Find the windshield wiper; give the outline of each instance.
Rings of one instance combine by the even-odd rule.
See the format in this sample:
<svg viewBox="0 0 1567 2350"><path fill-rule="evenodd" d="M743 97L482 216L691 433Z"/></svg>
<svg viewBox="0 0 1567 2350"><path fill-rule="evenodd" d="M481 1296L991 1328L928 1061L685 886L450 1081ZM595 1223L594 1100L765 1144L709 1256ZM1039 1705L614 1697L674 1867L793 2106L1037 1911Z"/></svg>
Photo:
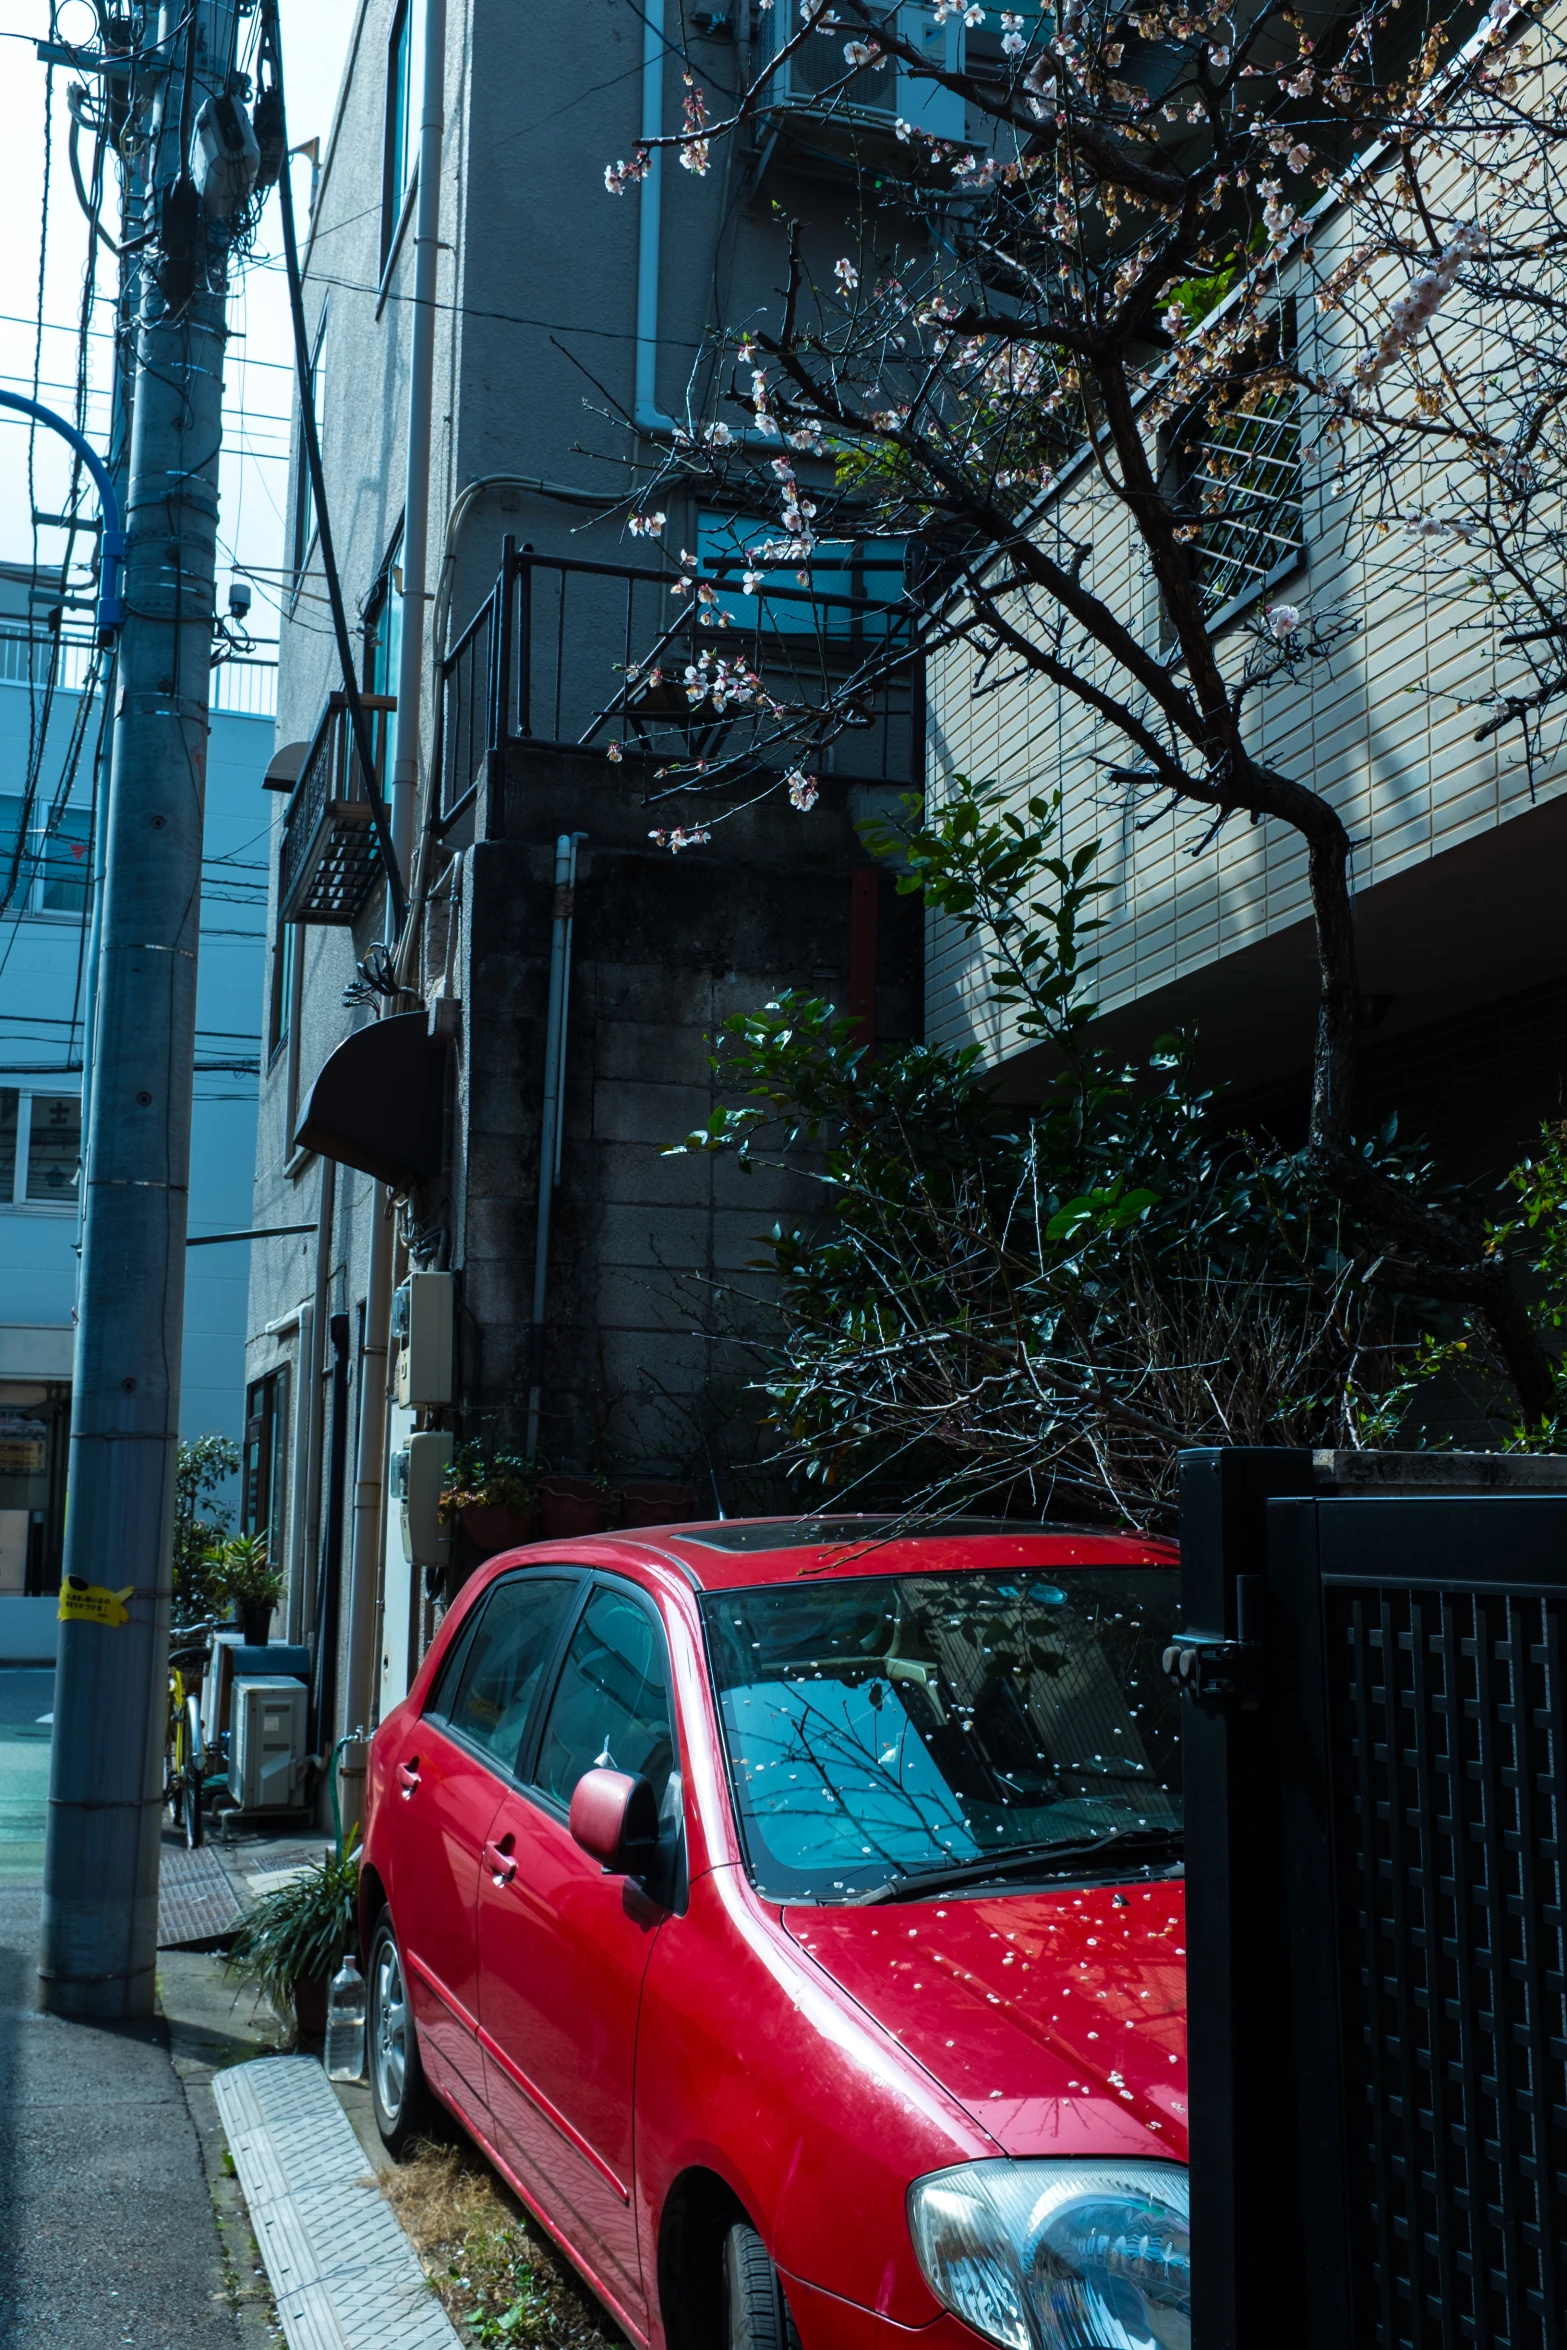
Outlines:
<svg viewBox="0 0 1567 2350"><path fill-rule="evenodd" d="M1059 1864L1071 1866L1115 1848L1123 1853L1148 1847L1164 1851L1181 1848L1182 1832L1174 1828L1121 1828L1084 1840L1039 1843L930 1870L904 1875L847 1899L843 1906L868 1906L1022 1874L1055 1874Z"/></svg>

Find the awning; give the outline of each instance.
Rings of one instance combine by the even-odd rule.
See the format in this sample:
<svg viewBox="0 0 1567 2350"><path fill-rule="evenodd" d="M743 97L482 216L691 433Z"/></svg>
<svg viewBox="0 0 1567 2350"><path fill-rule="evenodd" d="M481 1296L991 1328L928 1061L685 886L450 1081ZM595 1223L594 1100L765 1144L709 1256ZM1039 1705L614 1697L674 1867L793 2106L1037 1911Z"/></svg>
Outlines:
<svg viewBox="0 0 1567 2350"><path fill-rule="evenodd" d="M426 1012L422 1010L383 1018L347 1037L331 1054L318 1074L295 1138L296 1144L402 1190L440 1173L443 1159L446 1043L430 1039Z"/></svg>

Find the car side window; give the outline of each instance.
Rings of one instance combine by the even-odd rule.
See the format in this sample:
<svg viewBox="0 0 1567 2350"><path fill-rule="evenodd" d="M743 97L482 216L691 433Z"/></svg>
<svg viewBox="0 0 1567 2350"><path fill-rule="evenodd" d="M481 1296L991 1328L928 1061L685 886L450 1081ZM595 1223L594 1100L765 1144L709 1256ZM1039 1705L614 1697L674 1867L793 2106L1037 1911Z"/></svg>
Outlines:
<svg viewBox="0 0 1567 2350"><path fill-rule="evenodd" d="M443 1720L449 1716L476 1628L488 1605L488 1594L470 1612L450 1644L423 1709L425 1716Z"/></svg>
<svg viewBox="0 0 1567 2350"><path fill-rule="evenodd" d="M535 1778L542 1792L567 1805L579 1778L592 1767L603 1766L648 1778L663 1811L676 1758L662 1634L653 1613L630 1594L602 1585L595 1590L573 1633L545 1721Z"/></svg>
<svg viewBox="0 0 1567 2350"><path fill-rule="evenodd" d="M503 1770L513 1770L528 1726L532 1706L570 1606L580 1587L576 1579L521 1576L498 1581L468 1644L454 1692L444 1711L451 1730L479 1748Z"/></svg>

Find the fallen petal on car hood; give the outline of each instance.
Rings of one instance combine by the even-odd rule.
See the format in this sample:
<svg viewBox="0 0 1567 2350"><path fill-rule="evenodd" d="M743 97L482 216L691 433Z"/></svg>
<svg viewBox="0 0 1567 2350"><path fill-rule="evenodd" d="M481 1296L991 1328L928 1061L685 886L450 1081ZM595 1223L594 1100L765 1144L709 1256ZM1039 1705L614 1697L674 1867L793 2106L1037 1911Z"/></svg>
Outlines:
<svg viewBox="0 0 1567 2350"><path fill-rule="evenodd" d="M1184 1887L1178 1878L853 1907L800 1906L784 1909L783 1922L797 1943L927 2071L1012 2155L1096 2154L1187 2159Z"/></svg>

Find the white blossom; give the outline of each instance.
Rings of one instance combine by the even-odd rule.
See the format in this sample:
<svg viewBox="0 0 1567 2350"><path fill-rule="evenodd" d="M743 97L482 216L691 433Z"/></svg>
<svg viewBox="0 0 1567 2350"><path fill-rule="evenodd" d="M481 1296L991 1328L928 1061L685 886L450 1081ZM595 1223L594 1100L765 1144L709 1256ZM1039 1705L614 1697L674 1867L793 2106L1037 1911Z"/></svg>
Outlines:
<svg viewBox="0 0 1567 2350"><path fill-rule="evenodd" d="M790 802L793 807L802 812L809 812L814 806L819 796L819 785L815 777L795 768L785 778Z"/></svg>
<svg viewBox="0 0 1567 2350"><path fill-rule="evenodd" d="M1015 57L1023 54L1027 44L1023 33L1015 31L1009 31L1003 34L1001 45L1004 54Z"/></svg>
<svg viewBox="0 0 1567 2350"><path fill-rule="evenodd" d="M666 525L667 515L663 510L630 516L627 529L635 536L658 537Z"/></svg>
<svg viewBox="0 0 1567 2350"><path fill-rule="evenodd" d="M1230 64L1232 51L1226 46L1210 46L1208 53L1209 61L1215 70L1222 71Z"/></svg>
<svg viewBox="0 0 1567 2350"><path fill-rule="evenodd" d="M869 67L878 69L886 64L886 54L874 43L852 40L844 44L844 57L849 67L856 70Z"/></svg>
<svg viewBox="0 0 1567 2350"><path fill-rule="evenodd" d="M1162 324L1166 332L1173 338L1178 337L1184 333L1186 325L1186 316L1183 308L1179 302L1171 302L1162 314Z"/></svg>
<svg viewBox="0 0 1567 2350"><path fill-rule="evenodd" d="M604 178L607 191L613 195L623 195L628 187L642 180L649 170L651 159L647 148L637 148L629 161L622 159L616 163L605 167Z"/></svg>
<svg viewBox="0 0 1567 2350"><path fill-rule="evenodd" d="M765 575L761 571L748 567L742 575L742 591L748 596L754 596L760 592L764 584Z"/></svg>
<svg viewBox="0 0 1567 2350"><path fill-rule="evenodd" d="M1302 616L1298 608L1287 604L1277 604L1267 608L1264 617L1274 638L1281 643L1286 642L1298 631L1302 624Z"/></svg>
<svg viewBox="0 0 1567 2350"><path fill-rule="evenodd" d="M620 764L623 760L623 747L619 742L611 741L607 747L606 756L611 763Z"/></svg>
<svg viewBox="0 0 1567 2350"><path fill-rule="evenodd" d="M670 848L671 853L677 854L685 848L707 844L711 839L710 829L701 826L677 827L667 830L651 830L648 836L657 846Z"/></svg>
<svg viewBox="0 0 1567 2350"><path fill-rule="evenodd" d="M840 284L847 292L857 288L860 282L859 272L854 262L849 257L842 257L834 264L834 273Z"/></svg>
<svg viewBox="0 0 1567 2350"><path fill-rule="evenodd" d="M705 429L703 437L707 445L717 447L727 447L734 443L735 436L730 426L722 419L708 425Z"/></svg>

